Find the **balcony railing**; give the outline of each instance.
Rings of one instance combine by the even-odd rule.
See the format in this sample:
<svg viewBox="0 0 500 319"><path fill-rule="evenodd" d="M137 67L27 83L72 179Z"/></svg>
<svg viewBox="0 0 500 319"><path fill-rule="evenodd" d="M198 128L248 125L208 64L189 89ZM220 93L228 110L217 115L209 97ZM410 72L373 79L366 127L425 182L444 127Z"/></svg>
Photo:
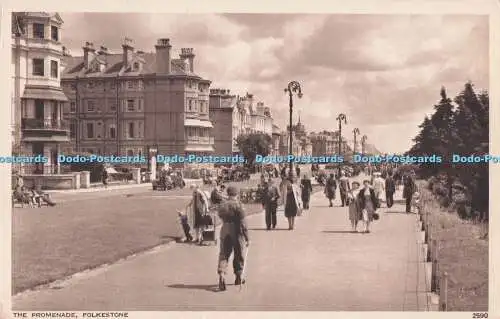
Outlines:
<svg viewBox="0 0 500 319"><path fill-rule="evenodd" d="M68 122L66 121L54 119L31 119L26 118L22 119L22 129L24 130L28 129L28 130L32 129L45 130L68 130L69 128Z"/></svg>

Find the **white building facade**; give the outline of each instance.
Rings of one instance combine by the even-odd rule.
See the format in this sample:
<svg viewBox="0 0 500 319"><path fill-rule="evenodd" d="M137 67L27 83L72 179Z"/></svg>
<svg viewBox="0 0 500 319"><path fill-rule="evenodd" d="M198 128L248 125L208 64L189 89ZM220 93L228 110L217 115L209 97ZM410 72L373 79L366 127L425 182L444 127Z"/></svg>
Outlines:
<svg viewBox="0 0 500 319"><path fill-rule="evenodd" d="M57 164L57 156L61 150L61 145L69 142L69 127L63 119L63 110L68 100L60 87L61 65L64 48L61 43L61 28L63 21L58 13L32 12L13 13L11 44L12 50L12 90L11 95L13 147L13 153L28 156L42 155L48 159L47 163L35 165L23 165L22 172L26 174L51 174L60 172L60 168Z"/></svg>

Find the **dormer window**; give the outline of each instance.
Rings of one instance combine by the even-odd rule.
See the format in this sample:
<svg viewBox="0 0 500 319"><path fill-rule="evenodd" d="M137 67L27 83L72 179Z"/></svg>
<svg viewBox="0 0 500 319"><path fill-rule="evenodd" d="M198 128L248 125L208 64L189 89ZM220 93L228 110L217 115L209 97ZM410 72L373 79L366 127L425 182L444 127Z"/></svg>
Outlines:
<svg viewBox="0 0 500 319"><path fill-rule="evenodd" d="M134 62L136 63L133 63L133 71L139 71L140 65L138 62Z"/></svg>
<svg viewBox="0 0 500 319"><path fill-rule="evenodd" d="M59 30L57 26L51 26L51 39L54 41L59 42Z"/></svg>
<svg viewBox="0 0 500 319"><path fill-rule="evenodd" d="M45 37L45 25L43 24L37 23L33 23L33 38L40 39L44 39Z"/></svg>

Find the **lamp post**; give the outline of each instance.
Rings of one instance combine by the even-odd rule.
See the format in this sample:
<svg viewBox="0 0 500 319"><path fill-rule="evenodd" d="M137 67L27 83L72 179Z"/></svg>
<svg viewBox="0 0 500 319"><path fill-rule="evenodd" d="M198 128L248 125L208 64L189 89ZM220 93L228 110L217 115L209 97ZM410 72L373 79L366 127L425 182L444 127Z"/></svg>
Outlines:
<svg viewBox="0 0 500 319"><path fill-rule="evenodd" d="M338 147L339 157L342 153L342 122L344 122L344 124L347 124L347 118L345 114L342 113L338 115L339 116L335 119L339 122L339 138ZM338 172L339 177L341 173L341 166L339 163Z"/></svg>
<svg viewBox="0 0 500 319"><path fill-rule="evenodd" d="M293 104L293 93L297 93L296 94L298 98L302 98L302 93L300 84L296 81L292 81L288 84L287 88L284 89L285 93L289 93L289 155L293 155L293 149L292 142L293 144L292 128L292 124L293 118L292 120ZM291 177L293 173L293 163L294 162L290 161L289 166L289 176Z"/></svg>
<svg viewBox="0 0 500 319"><path fill-rule="evenodd" d="M353 153L353 157L356 153L357 139L357 137L360 133L360 132L359 128L355 128L353 131L354 138Z"/></svg>
<svg viewBox="0 0 500 319"><path fill-rule="evenodd" d="M361 139L362 149L362 155L366 154L365 153L365 148L366 140L368 139L366 135L363 135Z"/></svg>

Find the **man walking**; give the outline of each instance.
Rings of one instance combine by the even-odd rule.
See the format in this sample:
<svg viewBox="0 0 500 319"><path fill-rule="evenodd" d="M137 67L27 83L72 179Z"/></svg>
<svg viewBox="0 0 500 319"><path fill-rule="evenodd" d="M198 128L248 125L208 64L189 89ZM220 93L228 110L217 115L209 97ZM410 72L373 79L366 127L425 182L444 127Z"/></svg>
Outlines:
<svg viewBox="0 0 500 319"><path fill-rule="evenodd" d="M340 176L339 183L339 188L341 200L341 206L343 207L348 204L347 201L347 195L350 190L350 188L349 179L346 177L344 172L342 171Z"/></svg>
<svg viewBox="0 0 500 319"><path fill-rule="evenodd" d="M249 247L249 241L248 230L245 218L245 212L241 204L237 198L238 190L233 186L229 186L227 189L228 200L222 203L219 209L219 216L222 220L222 224L220 232L220 249L218 261L219 289L222 291L226 290L225 277L228 265L228 260L234 251L233 264L233 268L235 276L235 285L240 285L244 283L246 279L242 278L245 260L243 251L245 246Z"/></svg>
<svg viewBox="0 0 500 319"><path fill-rule="evenodd" d="M278 205L278 199L280 198L280 194L278 188L274 185L274 181L271 179L266 183L264 184L264 188L263 192L262 201L263 208L265 209L265 221L267 230L274 229L276 228L277 220L276 213Z"/></svg>
<svg viewBox="0 0 500 319"><path fill-rule="evenodd" d="M403 198L404 196L406 203L406 213L411 213L411 206L413 194L415 193L416 187L412 176L408 175L404 178Z"/></svg>
<svg viewBox="0 0 500 319"><path fill-rule="evenodd" d="M394 199L393 197L396 189L395 182L393 177L392 172L390 172L385 181L386 197L386 199L387 207L390 208L392 207L394 203Z"/></svg>

